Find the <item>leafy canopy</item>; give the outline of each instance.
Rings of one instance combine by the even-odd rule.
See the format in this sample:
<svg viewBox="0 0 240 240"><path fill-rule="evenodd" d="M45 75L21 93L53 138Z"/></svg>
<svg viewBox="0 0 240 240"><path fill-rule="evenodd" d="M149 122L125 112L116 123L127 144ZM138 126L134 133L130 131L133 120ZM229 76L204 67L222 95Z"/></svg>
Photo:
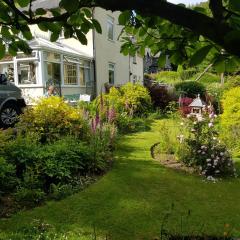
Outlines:
<svg viewBox="0 0 240 240"><path fill-rule="evenodd" d="M75 37L83 44L87 44L86 35L92 28L101 34L101 27L98 21L94 17L92 9L98 6L113 11L118 10L122 11L119 17L119 24L123 26L124 30L121 38L123 42L122 53L133 55L137 52L144 55L146 47L150 49L153 55L160 54L159 59L159 65L163 65L165 60L165 54L169 55L172 63L189 66L193 66L197 65L210 56L210 60L218 72L228 72L236 70L239 63L240 51L240 5L239 0L209 0L209 4L188 8L182 4L177 5L169 3L164 0L153 0L149 1L133 0L123 0L118 2L109 0L59 0L59 6L46 8L37 8L36 0L2 0L0 3L0 59L4 56L7 51L12 55L16 55L19 50L28 53L31 51L26 41L31 40L33 37L29 29L29 25L37 24L42 31L51 31L51 41L56 42L60 34L63 30L65 38Z"/></svg>

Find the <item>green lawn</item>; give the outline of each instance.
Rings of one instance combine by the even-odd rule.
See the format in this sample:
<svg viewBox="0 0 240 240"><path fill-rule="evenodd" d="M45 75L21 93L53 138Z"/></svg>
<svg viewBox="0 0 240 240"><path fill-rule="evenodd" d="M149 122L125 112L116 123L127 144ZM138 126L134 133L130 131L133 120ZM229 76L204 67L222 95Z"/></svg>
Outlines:
<svg viewBox="0 0 240 240"><path fill-rule="evenodd" d="M235 228L234 234L240 237L240 206L238 202L240 198L240 179L225 180L217 183L204 182L202 178L189 175L165 168L151 159L149 150L152 144L158 141L161 135L158 129L159 120L152 123L152 130L148 132L143 132L126 136L120 139L116 154L116 160L112 170L89 188L60 202L48 202L45 206L19 213L10 219L0 221L0 239L29 239L24 237L35 218L51 225L50 231L60 234L67 233L69 237L60 239L91 239L94 225L97 233L103 236L107 234L114 240L154 239L154 237L159 235L162 219L173 203L175 208L168 221L167 227L173 231L180 231L181 221L181 216L186 214L191 209L191 214L187 223L183 217L183 228L190 232L199 229L205 223L205 231L209 234L217 234L222 235L224 230L224 222ZM86 234L85 238L76 237L79 233ZM10 235L15 232L19 233L14 237Z"/></svg>

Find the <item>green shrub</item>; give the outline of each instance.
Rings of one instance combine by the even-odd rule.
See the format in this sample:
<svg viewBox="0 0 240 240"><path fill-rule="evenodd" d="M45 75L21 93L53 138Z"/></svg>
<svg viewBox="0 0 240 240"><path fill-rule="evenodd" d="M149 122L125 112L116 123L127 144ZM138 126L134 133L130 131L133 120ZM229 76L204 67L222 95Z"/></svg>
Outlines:
<svg viewBox="0 0 240 240"><path fill-rule="evenodd" d="M120 88L121 95L122 93L123 100L122 100L128 113L132 116L139 116L146 115L151 109L151 99L148 90L143 86L139 84L136 84L128 83L124 85Z"/></svg>
<svg viewBox="0 0 240 240"><path fill-rule="evenodd" d="M33 189L24 187L20 187L16 192L14 195L15 195L15 199L18 203L20 205L30 207L34 207L38 205L45 200L46 196L46 193L41 189Z"/></svg>
<svg viewBox="0 0 240 240"><path fill-rule="evenodd" d="M220 75L218 75L211 73L206 73L200 78L199 82L205 85L206 85L206 87L210 84L216 83L220 84ZM199 72L198 76L200 74Z"/></svg>
<svg viewBox="0 0 240 240"><path fill-rule="evenodd" d="M87 127L87 124L84 120L81 112L77 109L64 102L65 101L61 98L53 96L48 98L42 98L38 100L36 106L26 109L25 114L21 115L20 120L18 124L18 128L21 128L25 131L29 132L38 133L42 142L51 141L59 138L60 136L69 134L74 135L81 136L85 133L85 129L83 129Z"/></svg>
<svg viewBox="0 0 240 240"><path fill-rule="evenodd" d="M179 95L181 94L191 98L195 98L199 93L201 97L205 96L206 90L205 86L202 84L198 82L194 81L184 81L186 82L177 83L175 86L175 88Z"/></svg>
<svg viewBox="0 0 240 240"><path fill-rule="evenodd" d="M155 74L151 74L150 76L152 79L157 81L161 83L166 83L173 84L179 81L180 81L180 74L178 72L172 71L163 71Z"/></svg>
<svg viewBox="0 0 240 240"><path fill-rule="evenodd" d="M182 80L189 80L193 78L196 74L198 72L194 69L186 69L188 70L183 70L179 72L180 78Z"/></svg>
<svg viewBox="0 0 240 240"><path fill-rule="evenodd" d="M220 124L221 126L221 136L222 138L227 144L231 149L236 156L240 156L240 103L240 87L235 87L225 92L222 99L223 113L221 116Z"/></svg>
<svg viewBox="0 0 240 240"><path fill-rule="evenodd" d="M9 163L2 157L0 157L0 187L1 185L0 192L0 197L2 193L3 194L11 192L15 187L16 187L17 183L15 172L15 167L13 164Z"/></svg>

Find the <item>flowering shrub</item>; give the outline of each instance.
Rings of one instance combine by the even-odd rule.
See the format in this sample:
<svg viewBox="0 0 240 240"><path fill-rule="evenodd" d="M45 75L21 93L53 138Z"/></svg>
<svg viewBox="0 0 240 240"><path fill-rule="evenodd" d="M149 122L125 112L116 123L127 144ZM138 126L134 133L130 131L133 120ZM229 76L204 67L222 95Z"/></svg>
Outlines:
<svg viewBox="0 0 240 240"><path fill-rule="evenodd" d="M232 159L230 154L225 145L220 142L218 138L218 133L214 125L214 122L217 116L212 113L210 115L206 114L202 117L202 116L195 117L190 115L186 122L185 126L188 128L189 132L188 136L186 136L180 145L177 154L178 158L186 164L195 167L203 175L211 179L214 177L227 176L233 176L235 172Z"/></svg>
<svg viewBox="0 0 240 240"><path fill-rule="evenodd" d="M147 89L143 86L139 84L128 83L124 85L119 89L118 89L114 87L111 88L108 94L100 95L96 100L97 104L95 104L101 108L102 107L104 108L99 110L101 113L106 111L107 108L112 109L110 108L114 108L117 114L127 113L129 116L133 117L145 115L149 112L149 109L151 109L151 99Z"/></svg>
<svg viewBox="0 0 240 240"><path fill-rule="evenodd" d="M64 102L65 101L61 98L53 96L48 98L41 98L34 107L26 109L25 114L21 115L20 120L17 127L29 132L37 132L40 136L41 143L42 142L52 141L58 139L61 135L82 135L86 131L87 123L83 118L83 114L78 110Z"/></svg>

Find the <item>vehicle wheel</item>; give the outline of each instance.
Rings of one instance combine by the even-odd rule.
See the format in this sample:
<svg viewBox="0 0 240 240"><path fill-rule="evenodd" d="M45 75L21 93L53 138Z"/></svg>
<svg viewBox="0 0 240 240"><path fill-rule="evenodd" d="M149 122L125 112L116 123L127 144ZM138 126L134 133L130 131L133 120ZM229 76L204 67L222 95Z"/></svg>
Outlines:
<svg viewBox="0 0 240 240"><path fill-rule="evenodd" d="M17 122L18 118L18 116L20 113L21 112L19 108L16 104L12 103L6 103L2 108L0 111L0 126L4 128L11 127Z"/></svg>

